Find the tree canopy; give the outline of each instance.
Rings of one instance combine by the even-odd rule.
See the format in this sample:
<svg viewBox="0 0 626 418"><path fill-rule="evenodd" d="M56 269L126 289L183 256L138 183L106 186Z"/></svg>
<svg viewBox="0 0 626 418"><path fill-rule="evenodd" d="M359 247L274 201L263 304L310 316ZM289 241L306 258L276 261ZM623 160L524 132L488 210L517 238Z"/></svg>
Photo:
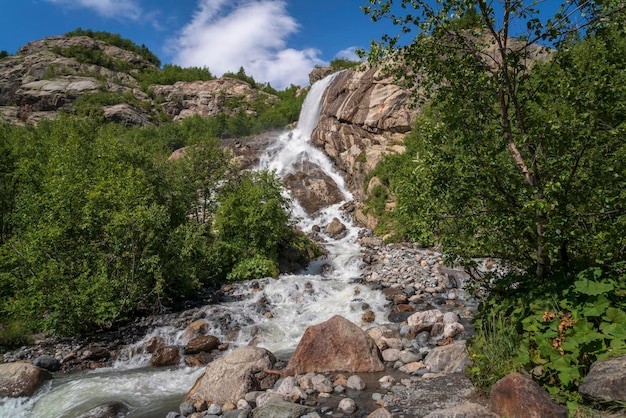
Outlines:
<svg viewBox="0 0 626 418"><path fill-rule="evenodd" d="M623 165L619 157L623 142L623 119L619 105L620 84L607 81L623 79L624 56L620 39L623 34L619 22L623 12L612 2L565 2L552 18L545 18L535 3L522 1L489 2L483 1L403 1L370 1L365 10L375 21L387 17L400 26L401 34L418 31L410 44L401 46L401 37L385 36L382 42L372 44L369 58L381 61L428 106L414 129L414 180L399 185L400 211L415 213L412 228L414 237L439 242L451 255L467 260L476 255L495 255L526 270L534 266L535 276L542 281L553 269L565 268L575 260L617 260L624 255L623 243L613 233L624 224ZM591 241L612 241L611 250L603 251ZM584 45L578 46L582 37L590 38ZM581 72L580 66L596 66ZM607 109L607 99L614 101Z"/></svg>

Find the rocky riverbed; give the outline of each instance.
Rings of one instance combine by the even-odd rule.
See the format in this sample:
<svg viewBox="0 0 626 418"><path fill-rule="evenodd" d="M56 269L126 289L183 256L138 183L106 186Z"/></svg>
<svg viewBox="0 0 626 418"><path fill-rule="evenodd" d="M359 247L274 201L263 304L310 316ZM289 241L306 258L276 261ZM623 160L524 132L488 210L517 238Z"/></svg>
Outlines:
<svg viewBox="0 0 626 418"><path fill-rule="evenodd" d="M355 401L354 412L338 408L340 398L350 397L340 388L333 387L331 394L304 399L301 403L317 404L319 411L331 416L367 416L376 407L385 407L387 411L397 417L424 416L431 411L463 404L475 394L472 385L461 372L469 360L464 341L472 334L471 320L476 304L463 290L464 273L460 271L450 270L443 266L441 254L435 250L422 248L413 244L396 244L384 245L379 239L364 235L360 240L363 250L362 277L354 278L360 285L382 290L388 301L388 318L375 318L367 300L362 301L361 327L367 330L379 348L388 374L379 375L381 382L364 377L368 383L363 393L344 387ZM4 363L25 360L54 371L69 372L110 366L117 359L128 354L126 347L143 337L149 329L169 324L182 329L203 318L200 309L193 308L180 312L149 316L114 332L98 334L83 340L75 339L57 340L43 339L36 343L4 354ZM239 287L262 288L267 279L252 282L224 286L201 303L217 302L237 298ZM192 365L203 365L221 356L219 349L209 354L186 356L184 361ZM216 343L213 347L228 351L228 346ZM371 326L374 321L385 325Z"/></svg>

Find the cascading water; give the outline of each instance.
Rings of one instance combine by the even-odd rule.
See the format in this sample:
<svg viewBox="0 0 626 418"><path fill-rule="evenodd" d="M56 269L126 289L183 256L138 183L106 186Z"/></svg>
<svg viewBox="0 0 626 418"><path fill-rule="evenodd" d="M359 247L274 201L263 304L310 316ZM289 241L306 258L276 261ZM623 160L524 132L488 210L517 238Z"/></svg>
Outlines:
<svg viewBox="0 0 626 418"><path fill-rule="evenodd" d="M327 258L312 263L308 270L298 275L283 275L277 279L266 278L238 285L232 302L205 306L202 310L212 327L208 332L234 347L252 344L267 348L279 358L288 359L307 327L325 321L337 313L356 323L360 323L364 304L375 312L377 318L384 318L385 296L353 282L360 276L360 248L356 242L359 230L341 213L340 206L352 197L346 189L343 179L333 168L331 161L319 150L310 145L310 135L318 123L322 97L333 75L313 85L306 99L296 128L277 137L260 160L259 169L273 170L282 177L298 169L305 160L321 168L337 185L345 198L343 202L324 208L311 217L296 203L294 210L303 231L310 233L314 225L325 226L334 218L342 219L349 232L342 238L336 240L322 233L328 253ZM203 368L178 367L170 369L149 368L149 355L142 349L152 336L160 336L169 344L183 346L187 342L183 330L172 325L155 329L123 354L113 367L71 376L64 376L54 379L35 396L29 399L0 399L0 416L23 417L69 417L78 415L109 400L123 401L132 407L129 417L144 417L165 416L167 411L178 410L178 405L196 380L203 373ZM331 265L330 272L321 275L322 265Z"/></svg>

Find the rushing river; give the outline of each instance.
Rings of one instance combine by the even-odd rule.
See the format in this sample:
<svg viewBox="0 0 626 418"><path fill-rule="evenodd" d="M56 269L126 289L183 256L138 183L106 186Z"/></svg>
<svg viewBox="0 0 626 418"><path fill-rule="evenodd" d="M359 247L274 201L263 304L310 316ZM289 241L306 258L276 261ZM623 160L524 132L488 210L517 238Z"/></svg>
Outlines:
<svg viewBox="0 0 626 418"><path fill-rule="evenodd" d="M364 302L376 313L376 318L384 318L385 297L381 294L357 284L355 279L360 278L360 248L356 242L359 231L338 208L352 197L345 188L342 177L334 171L331 161L319 150L310 145L310 136L319 119L321 99L333 75L313 85L306 99L296 128L277 137L261 159L259 169L275 170L281 176L291 173L302 161L313 162L335 181L345 197L345 201L319 211L314 218L308 216L296 202L294 209L301 229L310 233L314 225L322 226L321 234L326 241L327 257L311 264L308 270L298 275L283 275L277 279L261 279L237 287L235 301L202 307L206 317L214 326L208 333L230 344L230 348L252 344L270 349L279 359L288 359L307 327L324 321L338 313L355 323L360 323ZM176 411L184 396L205 368L178 367L159 369L149 367L150 356L141 349L151 337L160 336L168 343L183 346L186 342L183 330L172 325L154 329L135 345L128 348L112 367L71 375L58 375L50 381L32 398L0 399L0 417L35 417L39 418L74 417L108 401L114 400L126 402L132 408L129 417L164 417L168 411ZM348 227L347 236L337 240L324 236L323 227L336 217ZM267 310L271 311L271 317L264 316ZM323 269L323 265L331 265L330 269ZM268 310L258 309L261 305Z"/></svg>

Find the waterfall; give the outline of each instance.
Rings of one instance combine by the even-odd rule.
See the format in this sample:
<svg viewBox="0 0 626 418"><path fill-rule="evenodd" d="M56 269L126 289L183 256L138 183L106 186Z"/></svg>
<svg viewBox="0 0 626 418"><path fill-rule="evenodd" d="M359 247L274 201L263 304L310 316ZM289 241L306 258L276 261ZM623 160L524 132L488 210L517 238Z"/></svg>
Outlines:
<svg viewBox="0 0 626 418"><path fill-rule="evenodd" d="M335 182L343 194L345 201L322 209L313 216L309 216L295 205L301 228L309 233L318 224L328 253L326 258L314 262L307 271L294 275L281 275L278 279L266 278L236 286L235 301L202 307L203 316L211 321L209 333L234 347L252 344L267 348L279 358L286 359L292 354L307 327L325 321L337 313L359 325L365 306L374 311L377 318L384 318L386 301L382 294L359 284L361 254L357 239L360 230L339 210L343 203L353 198L345 186L343 178L335 171L332 163L325 154L311 145L310 138L319 120L322 97L335 75L331 75L313 85L306 99L296 128L277 137L261 158L258 169L274 170L280 177L296 171L303 161L314 163ZM111 399L121 400L129 404L132 410L128 417L166 416L167 411L178 410L178 405L204 369L181 366L174 369L155 369L149 367L149 354L142 352L148 339L158 335L170 344L182 346L186 343L183 330L171 325L154 329L139 342L126 350L113 367L54 379L32 399L0 400L0 416L23 417L29 416L54 417L76 416ZM334 218L341 219L347 228L347 234L339 240L326 236L322 228Z"/></svg>

